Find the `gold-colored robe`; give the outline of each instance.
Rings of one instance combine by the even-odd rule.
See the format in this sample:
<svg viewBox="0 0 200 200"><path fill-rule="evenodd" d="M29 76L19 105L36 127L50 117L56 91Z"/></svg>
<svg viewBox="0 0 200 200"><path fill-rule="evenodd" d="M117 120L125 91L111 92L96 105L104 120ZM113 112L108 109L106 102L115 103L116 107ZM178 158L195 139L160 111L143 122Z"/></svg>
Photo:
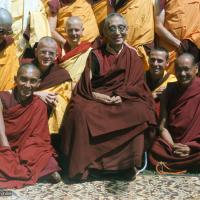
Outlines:
<svg viewBox="0 0 200 200"><path fill-rule="evenodd" d="M98 26L91 6L88 2L87 0L76 0L75 2L70 5L67 5L60 8L57 15L57 29L56 27L57 32L63 36L64 38L68 38L67 37L65 29L65 23L68 18L72 16L79 16L81 19L83 23L84 30L83 35L81 38L81 41L85 41L92 42L99 34Z"/></svg>
<svg viewBox="0 0 200 200"><path fill-rule="evenodd" d="M191 40L200 50L200 22L199 24L200 18L200 0L166 0L164 10L165 8L165 18L164 25L166 29L171 32L173 36L180 40L187 39ZM159 45L165 48L169 51L170 57L170 64L168 70L168 71L173 72L174 65L173 63L177 56L177 52L176 48L160 38L159 41Z"/></svg>
<svg viewBox="0 0 200 200"><path fill-rule="evenodd" d="M153 0L127 0L127 2L124 6L117 10L121 15L123 15L126 20L128 25L128 29L127 42L128 44L136 49L139 55L143 58L145 70L149 69L148 61L148 57L143 46L143 45L148 44L153 42L154 38L154 29Z"/></svg>
<svg viewBox="0 0 200 200"><path fill-rule="evenodd" d="M0 91L5 91L10 89L14 87L14 77L17 73L17 71L19 67L19 63L18 58L16 55L16 47L14 41L13 43L6 47L4 50L0 51Z"/></svg>

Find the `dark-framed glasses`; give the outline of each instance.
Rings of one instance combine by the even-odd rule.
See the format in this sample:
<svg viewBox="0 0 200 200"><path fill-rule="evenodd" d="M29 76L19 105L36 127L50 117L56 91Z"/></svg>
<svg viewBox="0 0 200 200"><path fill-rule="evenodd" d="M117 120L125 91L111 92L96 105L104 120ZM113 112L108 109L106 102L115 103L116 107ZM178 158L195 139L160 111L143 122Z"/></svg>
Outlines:
<svg viewBox="0 0 200 200"><path fill-rule="evenodd" d="M13 34L13 33L12 29L6 29L8 30L1 28L0 29L0 35L9 35Z"/></svg>
<svg viewBox="0 0 200 200"><path fill-rule="evenodd" d="M117 30L121 33L125 32L127 29L128 28L124 25L121 25L117 26L109 26L108 29L111 33L116 33L117 31Z"/></svg>

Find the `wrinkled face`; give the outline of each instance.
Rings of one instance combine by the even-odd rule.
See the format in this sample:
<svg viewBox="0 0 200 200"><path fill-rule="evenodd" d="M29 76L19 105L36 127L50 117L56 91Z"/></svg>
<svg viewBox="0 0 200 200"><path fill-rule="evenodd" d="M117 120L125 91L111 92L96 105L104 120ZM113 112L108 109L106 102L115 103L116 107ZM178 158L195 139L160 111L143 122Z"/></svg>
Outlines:
<svg viewBox="0 0 200 200"><path fill-rule="evenodd" d="M178 81L180 85L184 87L190 85L190 84L196 75L197 71L197 68L194 64L193 66L192 59L189 57L183 57L179 59L178 59L177 63L175 67L175 74Z"/></svg>
<svg viewBox="0 0 200 200"><path fill-rule="evenodd" d="M0 39L2 39L6 36L11 35L13 33L12 28L10 24L4 25L6 24L0 24Z"/></svg>
<svg viewBox="0 0 200 200"><path fill-rule="evenodd" d="M35 55L39 63L39 67L42 72L44 72L48 69L51 64L53 64L56 58L57 50L57 44L53 42L46 42L44 41L40 43L39 42L38 46L35 51Z"/></svg>
<svg viewBox="0 0 200 200"><path fill-rule="evenodd" d="M123 45L125 38L127 34L127 27L123 19L117 16L112 16L114 17L111 17L107 24L107 26L105 28L105 36L109 45L114 49L118 49Z"/></svg>
<svg viewBox="0 0 200 200"><path fill-rule="evenodd" d="M25 100L32 96L34 91L39 87L40 81L40 74L38 70L31 68L25 68L21 70L15 78L15 82L17 87L18 94L20 97L20 99Z"/></svg>
<svg viewBox="0 0 200 200"><path fill-rule="evenodd" d="M79 20L74 20L74 21L69 23L69 22L67 23L66 28L66 32L68 36L68 38L67 39L70 46L78 46L79 42L80 44L80 39L83 33L83 29L84 30L82 25L81 22L77 21Z"/></svg>
<svg viewBox="0 0 200 200"><path fill-rule="evenodd" d="M149 60L150 70L150 74L154 77L163 77L165 68L166 67L169 65L168 61L166 59L167 57L166 52L157 50L152 50L150 53Z"/></svg>

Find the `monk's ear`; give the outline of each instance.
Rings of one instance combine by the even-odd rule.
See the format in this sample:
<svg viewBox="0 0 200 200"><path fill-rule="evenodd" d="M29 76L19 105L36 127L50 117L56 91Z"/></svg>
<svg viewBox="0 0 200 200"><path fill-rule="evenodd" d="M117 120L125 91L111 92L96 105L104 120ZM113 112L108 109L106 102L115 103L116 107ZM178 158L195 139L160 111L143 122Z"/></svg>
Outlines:
<svg viewBox="0 0 200 200"><path fill-rule="evenodd" d="M195 73L196 75L200 72L199 71L197 64L195 66Z"/></svg>
<svg viewBox="0 0 200 200"><path fill-rule="evenodd" d="M36 87L36 88L40 88L39 87L41 83L41 79L38 79L38 81Z"/></svg>
<svg viewBox="0 0 200 200"><path fill-rule="evenodd" d="M35 47L34 52L35 57L37 57L37 47L36 49Z"/></svg>
<svg viewBox="0 0 200 200"><path fill-rule="evenodd" d="M169 59L167 59L166 62L166 67L164 68L169 67Z"/></svg>

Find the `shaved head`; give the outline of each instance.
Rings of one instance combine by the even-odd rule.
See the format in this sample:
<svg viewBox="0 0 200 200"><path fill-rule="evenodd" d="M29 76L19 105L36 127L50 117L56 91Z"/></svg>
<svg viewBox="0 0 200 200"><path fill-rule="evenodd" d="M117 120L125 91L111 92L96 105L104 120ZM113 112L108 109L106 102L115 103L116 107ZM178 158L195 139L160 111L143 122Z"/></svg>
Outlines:
<svg viewBox="0 0 200 200"><path fill-rule="evenodd" d="M182 87L186 87L191 84L193 80L196 76L197 72L198 74L198 68L196 63L195 65L195 60L194 56L188 53L184 53L177 58L175 62L175 74L179 83L180 86Z"/></svg>
<svg viewBox="0 0 200 200"><path fill-rule="evenodd" d="M17 97L20 101L22 104L22 102L27 100L32 97L34 91L36 91L40 84L40 78L41 74L39 69L33 64L31 64L27 63L29 64L24 64L19 67L17 74L14 78L17 90Z"/></svg>
<svg viewBox="0 0 200 200"><path fill-rule="evenodd" d="M48 36L41 38L38 43L37 48L35 50L35 56L37 59L39 65L38 66L40 70L44 73L45 71L49 69L49 68L55 61L57 54L57 42L51 37Z"/></svg>
<svg viewBox="0 0 200 200"><path fill-rule="evenodd" d="M66 22L66 28L70 25L75 23L81 25L79 26L83 27L83 24L80 18L81 17L75 16L71 16L73 17L69 17Z"/></svg>
<svg viewBox="0 0 200 200"><path fill-rule="evenodd" d="M192 65L192 67L196 67L195 64L195 58L192 54L186 53L181 54L178 58L177 58L175 62L175 66L179 65L180 60L189 59L191 61Z"/></svg>
<svg viewBox="0 0 200 200"><path fill-rule="evenodd" d="M39 79L41 75L41 72L40 71L36 65L27 63L28 64L22 64L19 68L17 72L17 76L19 76L25 71L23 70L31 71L35 71L35 75L36 73Z"/></svg>
<svg viewBox="0 0 200 200"><path fill-rule="evenodd" d="M11 15L6 9L0 8L0 25L3 26L1 25L11 26L12 24L12 16Z"/></svg>
<svg viewBox="0 0 200 200"><path fill-rule="evenodd" d="M84 30L82 21L81 21L80 17L76 16L72 16L71 18L70 16L66 22L66 26L65 29L67 34L67 38L66 39L68 43L72 49L76 47L80 44L80 40Z"/></svg>
<svg viewBox="0 0 200 200"><path fill-rule="evenodd" d="M45 45L43 44L47 45L52 44L50 45L55 47L56 50L57 48L57 44L55 40L51 37L47 36L43 37L39 40L37 47L38 50L41 46L41 45Z"/></svg>

